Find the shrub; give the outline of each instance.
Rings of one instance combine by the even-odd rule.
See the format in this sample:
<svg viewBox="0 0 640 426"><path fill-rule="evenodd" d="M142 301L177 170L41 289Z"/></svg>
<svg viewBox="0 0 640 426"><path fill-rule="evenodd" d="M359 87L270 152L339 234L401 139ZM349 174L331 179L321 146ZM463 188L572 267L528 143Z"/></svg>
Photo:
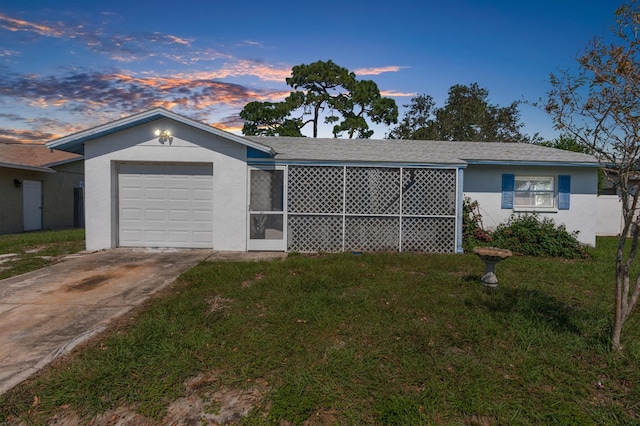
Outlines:
<svg viewBox="0 0 640 426"><path fill-rule="evenodd" d="M586 248L576 239L578 232L569 233L564 225L556 225L552 219L548 218L540 219L537 214L525 214L523 215L512 215L507 222L499 224L494 232L492 245L508 249L517 254L536 256L544 256L570 258L581 258L587 256Z"/></svg>
<svg viewBox="0 0 640 426"><path fill-rule="evenodd" d="M471 251L475 246L484 245L492 241L492 234L488 231L484 230L482 223L482 217L479 211L479 202L466 196L463 201L463 249L466 251Z"/></svg>

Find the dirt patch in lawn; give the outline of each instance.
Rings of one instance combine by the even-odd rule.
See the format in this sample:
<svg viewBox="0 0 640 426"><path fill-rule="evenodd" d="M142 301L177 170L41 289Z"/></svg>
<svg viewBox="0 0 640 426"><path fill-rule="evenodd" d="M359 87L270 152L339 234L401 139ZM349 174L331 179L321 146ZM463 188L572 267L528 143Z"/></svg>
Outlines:
<svg viewBox="0 0 640 426"><path fill-rule="evenodd" d="M269 384L265 381L260 379L252 381L248 387L244 389L221 388L217 385L218 379L217 374L202 374L190 379L185 382L185 396L175 401L168 406L166 415L160 420L156 420L137 414L133 408L121 407L111 410L97 416L88 422L68 407L62 407L56 415L47 421L47 425L66 426L75 426L79 424L87 424L93 426L154 426L159 424L166 425L215 425L236 424L261 402L269 389Z"/></svg>

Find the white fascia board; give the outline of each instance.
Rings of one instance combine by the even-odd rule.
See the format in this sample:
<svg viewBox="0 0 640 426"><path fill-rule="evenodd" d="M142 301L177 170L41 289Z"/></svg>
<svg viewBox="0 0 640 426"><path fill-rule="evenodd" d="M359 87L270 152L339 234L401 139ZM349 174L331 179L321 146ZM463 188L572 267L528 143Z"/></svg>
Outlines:
<svg viewBox="0 0 640 426"><path fill-rule="evenodd" d="M0 167L15 169L33 171L48 173L56 173L56 171L51 169L47 167L40 167L24 165L15 164L7 163L1 163L0 161Z"/></svg>
<svg viewBox="0 0 640 426"><path fill-rule="evenodd" d="M540 161L519 161L511 160L507 161L485 160L466 160L469 165L478 165L511 166L528 166L551 167L575 167L596 168L601 167L600 163L594 162L562 162Z"/></svg>
<svg viewBox="0 0 640 426"><path fill-rule="evenodd" d="M191 119L164 109L159 110L168 118L173 119L182 123L221 137L266 153L273 155L275 154L271 147L261 144L255 142L240 136L230 133Z"/></svg>
<svg viewBox="0 0 640 426"><path fill-rule="evenodd" d="M246 162L250 165L283 165L306 166L331 166L364 167L399 168L399 167L408 168L429 168L452 169L467 168L467 163L408 163L386 162L364 162L342 161L326 161L322 162L307 160L289 160L251 159Z"/></svg>
<svg viewBox="0 0 640 426"><path fill-rule="evenodd" d="M156 108L151 110L117 120L109 123L71 134L55 140L45 143L48 148L72 152L81 153L85 142L145 123L151 122L163 118L168 118L226 139L243 145L248 146L260 151L274 155L272 148L252 141L225 131L220 130L206 124L191 119L162 108Z"/></svg>
<svg viewBox="0 0 640 426"><path fill-rule="evenodd" d="M57 162L49 163L48 163L43 166L48 167L48 168L66 164L71 163L78 161L82 161L84 160L84 156L79 156L81 157L71 158L73 159L62 160Z"/></svg>

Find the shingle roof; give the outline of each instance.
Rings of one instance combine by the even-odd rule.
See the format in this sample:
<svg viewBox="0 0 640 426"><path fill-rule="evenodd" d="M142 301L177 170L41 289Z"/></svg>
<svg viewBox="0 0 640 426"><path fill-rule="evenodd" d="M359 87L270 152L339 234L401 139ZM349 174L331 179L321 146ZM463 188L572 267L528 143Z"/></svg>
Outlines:
<svg viewBox="0 0 640 426"><path fill-rule="evenodd" d="M82 158L82 156L66 152L55 150L51 150L43 145L17 144L10 144L0 143L0 166L4 167L24 169L31 169L43 171L51 171L50 166L60 163Z"/></svg>
<svg viewBox="0 0 640 426"><path fill-rule="evenodd" d="M267 154L271 158L260 161L335 162L352 163L377 163L450 165L463 166L467 164L537 164L599 166L594 156L523 143L425 141L383 139L374 140L364 139L305 138L269 137L245 137L226 132L162 108L156 108L69 135L46 143L49 147L77 153L83 153L85 142L163 118L168 118L205 131Z"/></svg>
<svg viewBox="0 0 640 426"><path fill-rule="evenodd" d="M367 162L458 165L492 163L537 163L592 165L598 165L597 160L590 155L523 143L469 142L398 140L388 139L380 140L356 139L265 137L247 137L252 141L269 146L276 152L275 160L337 162Z"/></svg>

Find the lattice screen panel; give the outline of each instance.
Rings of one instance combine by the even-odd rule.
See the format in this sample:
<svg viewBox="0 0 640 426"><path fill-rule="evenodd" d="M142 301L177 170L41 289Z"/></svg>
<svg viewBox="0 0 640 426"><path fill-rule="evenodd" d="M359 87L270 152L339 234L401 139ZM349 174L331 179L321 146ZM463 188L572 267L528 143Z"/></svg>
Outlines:
<svg viewBox="0 0 640 426"><path fill-rule="evenodd" d="M409 252L451 253L455 251L455 218L437 218L405 217L402 223L402 252Z"/></svg>
<svg viewBox="0 0 640 426"><path fill-rule="evenodd" d="M350 250L381 251L456 252L456 208L457 198L456 185L457 173L456 169L350 167L288 166L288 250L301 252ZM399 226L402 219L402 234Z"/></svg>
<svg viewBox="0 0 640 426"><path fill-rule="evenodd" d="M454 215L456 203L456 171L447 169L419 169L407 168L403 170L403 215L418 215L422 216L435 215Z"/></svg>
<svg viewBox="0 0 640 426"><path fill-rule="evenodd" d="M338 252L343 250L342 241L342 216L324 216L302 215L289 215L288 220L288 251L309 252L323 251L326 252Z"/></svg>
<svg viewBox="0 0 640 426"><path fill-rule="evenodd" d="M334 213L341 214L343 210L343 167L290 166L288 174L288 211L294 213Z"/></svg>
<svg viewBox="0 0 640 426"><path fill-rule="evenodd" d="M347 167L346 170L346 192L345 196L346 214L376 215L399 214L400 210L400 169L384 168Z"/></svg>
<svg viewBox="0 0 640 426"><path fill-rule="evenodd" d="M399 251L399 217L384 217L356 216L356 217L345 217L345 250L380 251Z"/></svg>

